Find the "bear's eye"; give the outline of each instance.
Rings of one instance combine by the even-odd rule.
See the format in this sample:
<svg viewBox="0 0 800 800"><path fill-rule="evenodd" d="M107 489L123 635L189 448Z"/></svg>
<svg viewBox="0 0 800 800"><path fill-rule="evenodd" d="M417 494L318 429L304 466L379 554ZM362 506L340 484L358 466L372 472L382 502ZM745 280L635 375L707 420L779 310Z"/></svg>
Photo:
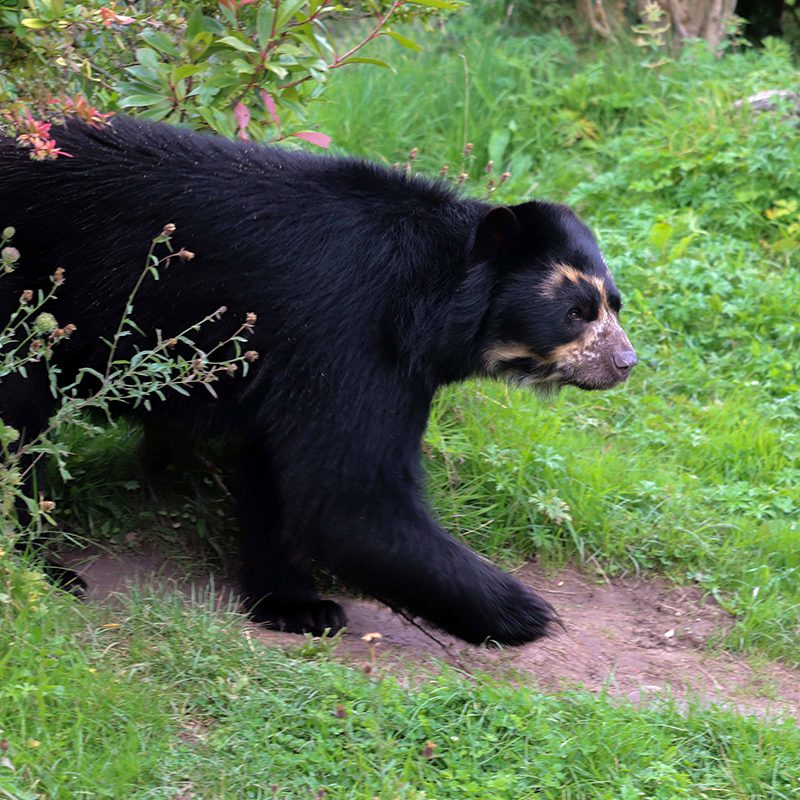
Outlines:
<svg viewBox="0 0 800 800"><path fill-rule="evenodd" d="M572 321L583 320L584 316L580 309L575 307L570 309L567 315L567 318Z"/></svg>

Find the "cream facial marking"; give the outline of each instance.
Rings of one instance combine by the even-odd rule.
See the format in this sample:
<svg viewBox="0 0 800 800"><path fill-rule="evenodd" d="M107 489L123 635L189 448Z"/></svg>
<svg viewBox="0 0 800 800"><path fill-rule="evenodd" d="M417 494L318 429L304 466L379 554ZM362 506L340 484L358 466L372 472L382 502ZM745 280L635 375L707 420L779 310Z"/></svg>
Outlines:
<svg viewBox="0 0 800 800"><path fill-rule="evenodd" d="M574 267L566 264L556 264L551 268L550 272L543 282L540 290L544 297L552 299L556 296L559 288L566 282L577 286L581 282L587 283L595 288L598 292L603 305L607 304L607 297L605 285L602 279L596 275L587 275Z"/></svg>
<svg viewBox="0 0 800 800"><path fill-rule="evenodd" d="M567 282L577 287L583 284L591 286L597 293L599 302L595 319L587 323L579 338L558 347L540 361L560 368L574 369L581 367L589 367L601 360L610 340L624 340L625 335L610 304L604 281L600 276L584 273L569 264L555 264L542 285L542 293L549 299L554 299Z"/></svg>
<svg viewBox="0 0 800 800"><path fill-rule="evenodd" d="M597 318L586 325L586 329L580 338L556 348L543 360L547 363L569 366L588 363L600 359L604 344L610 339L624 334L616 318L604 304L599 308Z"/></svg>
<svg viewBox="0 0 800 800"><path fill-rule="evenodd" d="M544 363L541 357L523 343L513 342L500 342L484 351L483 361L486 374L503 378L513 385L530 388L540 394L545 395L557 390L561 383L559 368ZM514 363L519 360L523 360L522 366Z"/></svg>
<svg viewBox="0 0 800 800"><path fill-rule="evenodd" d="M521 343L513 342L497 343L485 351L483 356L484 366L488 373L492 373L496 371L501 364L517 359L524 358L542 360L529 347Z"/></svg>
<svg viewBox="0 0 800 800"><path fill-rule="evenodd" d="M585 273L568 264L560 263L553 265L540 286L539 292L549 302L557 302L557 308L564 308L566 325L568 298L573 298L579 309L587 306L591 308L591 316L569 328L569 334L573 339L548 351L538 352L529 344L513 339L494 342L485 349L482 355L484 374L503 378L514 385L530 387L540 393L557 390L560 385L572 384L585 388L606 388L624 380L627 372L615 363L615 354L632 352L629 341L618 320L619 297L613 289L607 287L603 276Z"/></svg>

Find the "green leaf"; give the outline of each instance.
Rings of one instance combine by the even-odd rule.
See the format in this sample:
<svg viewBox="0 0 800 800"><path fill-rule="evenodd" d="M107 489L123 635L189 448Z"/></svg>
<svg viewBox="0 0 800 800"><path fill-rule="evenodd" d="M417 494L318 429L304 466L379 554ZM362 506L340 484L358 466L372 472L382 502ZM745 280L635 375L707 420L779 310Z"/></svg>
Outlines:
<svg viewBox="0 0 800 800"><path fill-rule="evenodd" d="M146 30L141 34L141 38L148 44L160 52L172 58L180 58L180 52L168 35L159 30Z"/></svg>
<svg viewBox="0 0 800 800"><path fill-rule="evenodd" d="M38 18L22 18L21 23L24 27L32 29L42 29L48 27L50 23L44 19Z"/></svg>
<svg viewBox="0 0 800 800"><path fill-rule="evenodd" d="M197 110L200 115L211 128L217 132L232 138L235 134L232 117L228 118L222 112L215 108L211 107L201 107Z"/></svg>
<svg viewBox="0 0 800 800"><path fill-rule="evenodd" d="M435 8L445 10L456 10L460 7L460 3L447 2L446 0L414 0L413 4L421 6Z"/></svg>
<svg viewBox="0 0 800 800"><path fill-rule="evenodd" d="M157 104L165 99L163 95L157 94L141 93L121 98L119 102L120 107L125 108L137 106L149 106Z"/></svg>
<svg viewBox="0 0 800 800"><path fill-rule="evenodd" d="M238 57L233 59L227 64L227 68L229 71L233 70L239 79L249 79L257 71L257 66L244 60L244 59Z"/></svg>
<svg viewBox="0 0 800 800"><path fill-rule="evenodd" d="M669 254L669 260L673 260L682 257L691 243L696 238L696 234L692 233L681 238L677 244L672 248Z"/></svg>
<svg viewBox="0 0 800 800"><path fill-rule="evenodd" d="M268 71L272 72L276 75L281 79L285 78L288 74L288 70L281 66L277 64L270 63L266 63L264 66Z"/></svg>
<svg viewBox="0 0 800 800"><path fill-rule="evenodd" d="M272 4L268 2L262 2L258 10L256 21L256 27L259 46L264 49L269 42L272 32L272 28L274 17L274 9Z"/></svg>
<svg viewBox="0 0 800 800"><path fill-rule="evenodd" d="M391 71L396 74L396 69L386 62L380 59L365 57L350 57L342 64L360 63L373 65L382 67Z"/></svg>
<svg viewBox="0 0 800 800"><path fill-rule="evenodd" d="M281 2L278 12L276 24L276 32L285 28L298 11L304 4L307 0L288 0L288 2Z"/></svg>
<svg viewBox="0 0 800 800"><path fill-rule="evenodd" d="M196 61L203 57L208 49L213 43L213 35L207 31L202 31L195 36L193 40L189 43L189 49L190 57Z"/></svg>
<svg viewBox="0 0 800 800"><path fill-rule="evenodd" d="M223 3L219 3L218 6L219 10L228 21L231 26L237 26L237 20L236 16L234 12L228 5Z"/></svg>
<svg viewBox="0 0 800 800"><path fill-rule="evenodd" d="M105 380L105 376L98 371L94 369L88 367L80 368L77 378L76 383L79 383L86 374L90 375L96 378L102 382Z"/></svg>
<svg viewBox="0 0 800 800"><path fill-rule="evenodd" d="M199 65L185 64L173 70L172 77L173 82L176 82L192 76L204 70L204 67Z"/></svg>
<svg viewBox="0 0 800 800"><path fill-rule="evenodd" d="M149 48L137 48L135 52L137 60L141 65L155 69L160 65L158 53L154 50Z"/></svg>
<svg viewBox="0 0 800 800"><path fill-rule="evenodd" d="M173 110L172 104L168 99L161 105L157 105L148 107L139 112L138 111L138 117L152 121L161 121L171 114Z"/></svg>
<svg viewBox="0 0 800 800"><path fill-rule="evenodd" d="M496 167L501 167L510 138L510 132L507 127L494 129L490 135L488 147L489 158L494 162Z"/></svg>
<svg viewBox="0 0 800 800"><path fill-rule="evenodd" d="M187 21L186 36L190 41L194 39L196 35L204 31L204 17L202 12L202 8L198 5L190 15Z"/></svg>
<svg viewBox="0 0 800 800"><path fill-rule="evenodd" d="M138 81L144 84L149 88L157 88L162 84L161 77L158 72L149 67L138 65L134 65L125 68L125 72L130 76L134 78ZM131 88L127 91L133 91Z"/></svg>
<svg viewBox="0 0 800 800"><path fill-rule="evenodd" d="M234 36L227 36L217 40L217 44L223 44L243 52L256 53L259 51L252 44L243 41Z"/></svg>
<svg viewBox="0 0 800 800"><path fill-rule="evenodd" d="M419 44L393 30L387 30L384 35L388 35L404 47L417 52L420 52L424 49Z"/></svg>
<svg viewBox="0 0 800 800"><path fill-rule="evenodd" d="M323 49L331 55L335 55L335 50L334 48L326 36L322 35L320 32L315 30L313 36L314 40L318 43L319 47L317 49L319 53Z"/></svg>
<svg viewBox="0 0 800 800"><path fill-rule="evenodd" d="M656 222L651 228L649 232L649 238L652 244L659 248L664 248L672 236L673 230L673 226L667 222Z"/></svg>
<svg viewBox="0 0 800 800"><path fill-rule="evenodd" d="M203 82L203 86L209 89L214 89L227 88L239 85L240 81L238 75L232 74L228 71L221 70Z"/></svg>
<svg viewBox="0 0 800 800"><path fill-rule="evenodd" d="M115 84L114 89L121 97L134 95L142 93L146 94L157 93L162 90L162 85L155 82L147 83L141 81L131 82L125 82L121 81Z"/></svg>

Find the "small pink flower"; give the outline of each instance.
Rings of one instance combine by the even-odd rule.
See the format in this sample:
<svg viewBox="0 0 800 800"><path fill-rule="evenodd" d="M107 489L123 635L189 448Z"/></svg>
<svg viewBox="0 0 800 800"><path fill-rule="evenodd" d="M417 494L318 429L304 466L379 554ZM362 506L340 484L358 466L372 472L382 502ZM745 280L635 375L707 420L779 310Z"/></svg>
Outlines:
<svg viewBox="0 0 800 800"><path fill-rule="evenodd" d="M16 128L21 131L21 136L48 138L52 124L36 120L28 110L25 110L23 114L14 120Z"/></svg>
<svg viewBox="0 0 800 800"><path fill-rule="evenodd" d="M249 136L247 130L251 117L250 111L244 103L240 102L233 108L233 113L237 124L238 132L238 137L243 140L249 140Z"/></svg>
<svg viewBox="0 0 800 800"><path fill-rule="evenodd" d="M132 23L135 21L133 17L118 14L113 9L113 3L111 8L101 7L99 11L101 17L103 21L103 26L108 28L113 24L127 25Z"/></svg>
<svg viewBox="0 0 800 800"><path fill-rule="evenodd" d="M31 142L32 151L31 158L37 160L55 159L61 156L72 158L72 155L58 148L55 140L51 139L45 140L37 140Z"/></svg>
<svg viewBox="0 0 800 800"><path fill-rule="evenodd" d="M107 120L113 115L113 112L101 112L89 104L85 97L78 95L73 98L68 97L62 98L57 101L62 108L64 113L78 117L91 125L98 127L107 124Z"/></svg>

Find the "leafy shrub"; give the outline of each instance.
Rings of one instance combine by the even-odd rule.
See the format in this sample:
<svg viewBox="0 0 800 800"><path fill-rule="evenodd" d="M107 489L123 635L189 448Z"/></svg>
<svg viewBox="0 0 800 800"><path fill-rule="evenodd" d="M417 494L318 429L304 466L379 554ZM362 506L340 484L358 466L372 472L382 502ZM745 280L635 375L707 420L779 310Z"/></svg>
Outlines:
<svg viewBox="0 0 800 800"><path fill-rule="evenodd" d="M74 323L60 324L47 309L65 278L63 269L56 269L51 278L52 286L49 292L24 290L10 319L0 333L0 381L16 375L26 378L28 368L35 364L47 369L51 391L60 401L47 429L21 444L19 432L0 421L0 448L3 458L0 468L0 507L5 527L0 533L10 534L16 529L14 507L20 502L26 504L37 527L41 520L53 526L52 512L55 506L51 499L30 497L26 492L24 477L43 456L52 457L64 479L69 479L66 448L54 438L54 434L66 426L79 425L88 433L96 433L98 428L84 418L83 412L94 409L109 419L114 404L122 403L145 407L173 392L184 395L197 386L216 396L214 385L220 379L247 375L249 364L258 358L257 352L243 348L256 322L255 314L249 313L234 330L222 335L218 344L208 351L201 351L194 342L198 331L221 320L228 309L221 306L185 330L166 336L157 330L150 346L137 346L131 358L120 358L117 353L121 338L140 331L132 317L137 293L145 279L158 279L159 270L169 268L171 261L189 261L195 255L186 249L173 253L170 242L176 226L169 224L152 241L141 273L128 298L115 333L109 341L109 355L103 372L88 367L80 368L71 383L59 382L59 370L53 359L54 350L77 329ZM8 272L20 261L20 253L8 244L15 231L10 227L3 230L0 254ZM155 251L163 246L169 250L165 256L158 256Z"/></svg>
<svg viewBox="0 0 800 800"><path fill-rule="evenodd" d="M122 7L93 0L78 5L58 0L11 1L11 7L0 12L0 57L9 67L0 74L0 102L21 96L46 101L49 94L83 96L105 110L130 109L147 119L177 122L197 129L208 128L230 137L277 140L291 135L325 147L330 139L320 133L296 129L305 121L305 105L321 96L332 73L348 65L365 64L390 68L386 61L364 55L363 49L378 37L389 37L408 49L420 49L416 43L395 29L394 22L428 18L461 5L459 0L371 0L349 10L330 0L223 0L192 3L181 0L139 3Z"/></svg>

